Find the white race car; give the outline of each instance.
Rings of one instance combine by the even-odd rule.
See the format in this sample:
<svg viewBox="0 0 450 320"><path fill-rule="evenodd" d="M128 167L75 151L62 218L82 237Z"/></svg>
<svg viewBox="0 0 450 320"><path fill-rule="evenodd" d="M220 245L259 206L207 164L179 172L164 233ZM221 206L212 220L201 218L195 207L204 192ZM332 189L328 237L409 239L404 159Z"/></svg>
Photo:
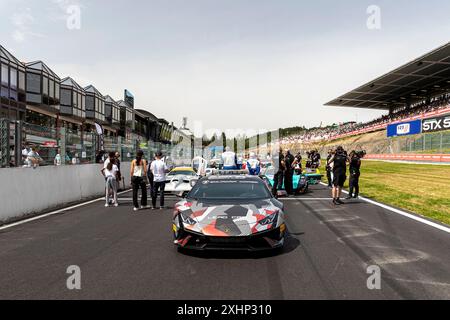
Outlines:
<svg viewBox="0 0 450 320"><path fill-rule="evenodd" d="M199 178L197 174L192 167L177 167L170 171L166 178L165 192L169 193L180 194L181 192L184 194L188 192L192 189L191 180L197 179Z"/></svg>

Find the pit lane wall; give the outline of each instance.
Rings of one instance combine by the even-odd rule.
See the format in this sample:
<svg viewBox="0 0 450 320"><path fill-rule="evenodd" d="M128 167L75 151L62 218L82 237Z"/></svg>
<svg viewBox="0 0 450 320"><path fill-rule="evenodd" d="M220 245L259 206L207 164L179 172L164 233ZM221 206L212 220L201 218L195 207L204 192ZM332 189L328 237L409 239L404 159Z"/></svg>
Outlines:
<svg viewBox="0 0 450 320"><path fill-rule="evenodd" d="M39 167L35 169L29 168L10 168L0 169L0 224L18 220L22 218L54 209L63 207L69 204L78 202L100 196L104 194L105 183L100 171L104 166L101 164L87 164L83 165L75 165ZM121 172L125 179L125 186L130 187L130 162L123 162L121 165Z"/></svg>

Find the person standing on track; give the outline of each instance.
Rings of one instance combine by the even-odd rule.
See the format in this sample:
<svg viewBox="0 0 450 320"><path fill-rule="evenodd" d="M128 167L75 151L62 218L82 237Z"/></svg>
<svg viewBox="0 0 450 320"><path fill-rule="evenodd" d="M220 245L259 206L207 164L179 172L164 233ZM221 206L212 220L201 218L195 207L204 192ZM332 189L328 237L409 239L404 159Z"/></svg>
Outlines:
<svg viewBox="0 0 450 320"><path fill-rule="evenodd" d="M290 152L290 150L286 150L286 154L284 158L285 162L285 170L284 175L285 173L284 179L285 189L288 195L293 195L293 177L294 171L293 169L294 157Z"/></svg>
<svg viewBox="0 0 450 320"><path fill-rule="evenodd" d="M115 160L115 152L109 152L108 157L104 162L103 164L104 166L102 167L106 168L106 167L109 163L111 160Z"/></svg>
<svg viewBox="0 0 450 320"><path fill-rule="evenodd" d="M261 168L260 162L257 158L255 153L251 151L249 159L248 158L246 167L250 175L254 175L258 176L260 174Z"/></svg>
<svg viewBox="0 0 450 320"><path fill-rule="evenodd" d="M227 146L225 149L226 151L222 154L223 170L236 170L237 168L237 159L236 155L232 150L231 152L231 148Z"/></svg>
<svg viewBox="0 0 450 320"><path fill-rule="evenodd" d="M332 201L334 205L340 205L345 203L340 200L341 192L345 182L346 178L346 165L348 160L347 155L345 151L342 146L337 146L335 154L331 158L327 164L332 164L333 168L333 181L332 196L333 200Z"/></svg>
<svg viewBox="0 0 450 320"><path fill-rule="evenodd" d="M166 163L161 160L162 156L162 152L157 152L155 159L151 164L150 168L153 174L154 178L153 188L152 195L152 208L156 210L156 204L158 193L160 191L160 210L164 208L164 194L166 177L166 173L169 171Z"/></svg>
<svg viewBox="0 0 450 320"><path fill-rule="evenodd" d="M136 159L133 160L131 164L131 168L130 172L132 188L133 192L133 203L134 207L133 210L137 211L141 208L147 208L147 193L146 184L144 180L146 173L147 167L145 159L143 159L143 151L139 150L137 153ZM141 207L139 207L138 198L138 193L140 187L142 193L141 202Z"/></svg>
<svg viewBox="0 0 450 320"><path fill-rule="evenodd" d="M360 155L359 155L354 151L352 151L349 156L350 160L349 170L350 174L349 185L349 194L347 198L346 199L358 198L359 194L359 179L360 175L361 159Z"/></svg>
<svg viewBox="0 0 450 320"><path fill-rule="evenodd" d="M118 169L116 180L117 182L117 189L120 190L120 183L122 180L123 179L121 171L120 153L118 152L116 152L115 155L115 164L117 165ZM122 188L125 189L125 186Z"/></svg>
<svg viewBox="0 0 450 320"><path fill-rule="evenodd" d="M243 168L243 164L244 160L243 156L241 154L237 156L237 160L236 162L237 166L237 170L241 170Z"/></svg>
<svg viewBox="0 0 450 320"><path fill-rule="evenodd" d="M105 171L107 167L111 161L115 161L115 154L114 152L109 152L108 157L103 163L103 170L102 168L101 172L105 178L105 182L107 180L106 178ZM114 163L117 165L117 163L115 162ZM117 180L117 177L116 178Z"/></svg>
<svg viewBox="0 0 450 320"><path fill-rule="evenodd" d="M326 171L327 175L328 187L331 188L333 187L332 183L333 179L332 180L332 175L333 167L331 162L330 164L330 160L333 156L334 151L331 148L328 152L327 160L326 165Z"/></svg>
<svg viewBox="0 0 450 320"><path fill-rule="evenodd" d="M280 150L278 154L273 157L273 161L275 169L274 179L272 188L272 192L273 196L277 197L278 193L277 193L279 189L282 189L284 177L285 167L285 163L284 156L282 152L282 150Z"/></svg>
<svg viewBox="0 0 450 320"><path fill-rule="evenodd" d="M147 176L149 184L149 192L152 199L153 199L154 180L154 176L152 171L151 169L151 165L156 158L154 156L153 159L150 159L148 165L147 172Z"/></svg>
<svg viewBox="0 0 450 320"><path fill-rule="evenodd" d="M297 175L300 175L302 172L302 157L300 152L298 152L295 157L294 160L293 164L292 164L294 171Z"/></svg>
<svg viewBox="0 0 450 320"><path fill-rule="evenodd" d="M110 195L114 196L113 197L113 204L116 208L118 206L117 191L117 176L119 172L118 165L117 167L116 161L113 157L108 163L106 167L102 171L105 177L106 185L106 200L105 207L109 207L110 203Z"/></svg>
<svg viewBox="0 0 450 320"><path fill-rule="evenodd" d="M312 168L314 169L318 169L320 166L321 158L320 154L316 148L314 151L313 149L312 162Z"/></svg>

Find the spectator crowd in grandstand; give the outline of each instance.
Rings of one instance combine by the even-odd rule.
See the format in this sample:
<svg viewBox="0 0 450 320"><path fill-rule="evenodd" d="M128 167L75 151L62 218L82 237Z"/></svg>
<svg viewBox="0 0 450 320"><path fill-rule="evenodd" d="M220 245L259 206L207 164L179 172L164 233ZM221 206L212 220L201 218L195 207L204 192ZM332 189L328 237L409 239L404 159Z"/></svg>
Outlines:
<svg viewBox="0 0 450 320"><path fill-rule="evenodd" d="M377 129L381 125L386 125L390 123L400 121L416 116L424 115L431 112L447 108L450 108L450 94L445 94L433 99L428 103L423 102L387 115L384 115L372 121L364 123L349 122L338 125L335 125L310 129L306 129L300 133L283 137L281 143L286 144L300 142L319 141L329 139L341 135L354 132L358 130L364 130Z"/></svg>

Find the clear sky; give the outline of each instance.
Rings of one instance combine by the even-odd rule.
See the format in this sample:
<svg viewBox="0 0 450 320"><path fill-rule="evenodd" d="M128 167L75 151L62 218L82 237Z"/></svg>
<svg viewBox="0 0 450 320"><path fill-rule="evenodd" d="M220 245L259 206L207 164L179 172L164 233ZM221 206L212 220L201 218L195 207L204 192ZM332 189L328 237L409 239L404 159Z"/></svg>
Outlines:
<svg viewBox="0 0 450 320"><path fill-rule="evenodd" d="M127 88L134 94L136 106L180 125L183 116L187 116L191 125L195 120L202 121L205 128L232 129L252 127L269 129L299 125L313 126L351 120L366 121L378 116L380 112L361 109L324 107L324 103L449 41L450 27L450 1L403 0L387 1L344 0L340 1L262 0L137 0L127 1L97 0L0 0L0 43L22 61L43 60L61 77L70 75L82 85L94 84L104 95L108 94L119 101L123 96L123 89ZM68 9L72 5L78 5L81 11L80 28L71 29L67 27ZM367 7L377 5L381 11L380 29L369 29Z"/></svg>

